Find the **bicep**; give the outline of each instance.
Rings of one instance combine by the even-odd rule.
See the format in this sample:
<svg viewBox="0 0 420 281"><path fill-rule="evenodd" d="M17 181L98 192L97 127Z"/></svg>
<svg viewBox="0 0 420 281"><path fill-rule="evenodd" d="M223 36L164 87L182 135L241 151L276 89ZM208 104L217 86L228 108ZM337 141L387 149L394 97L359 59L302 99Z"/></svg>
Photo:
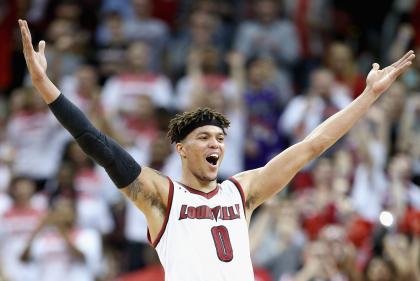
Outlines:
<svg viewBox="0 0 420 281"><path fill-rule="evenodd" d="M247 190L247 199L249 208L254 209L264 202L266 200L283 189L296 174L300 170L310 161L315 158L318 153L311 143L307 141L302 141L290 147L279 154L271 160L263 167L249 172L247 181L248 185Z"/></svg>
<svg viewBox="0 0 420 281"><path fill-rule="evenodd" d="M146 216L151 213L152 209L164 210L166 207L167 199L169 195L168 184L168 179L164 176L158 172L152 169L147 167L143 167L141 173L135 180L125 187L119 190L140 209L144 212Z"/></svg>

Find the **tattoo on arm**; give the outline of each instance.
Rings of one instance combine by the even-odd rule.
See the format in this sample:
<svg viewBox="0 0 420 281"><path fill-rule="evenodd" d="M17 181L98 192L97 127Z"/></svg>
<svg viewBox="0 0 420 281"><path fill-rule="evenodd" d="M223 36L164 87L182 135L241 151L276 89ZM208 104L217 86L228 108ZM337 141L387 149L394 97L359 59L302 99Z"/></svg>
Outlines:
<svg viewBox="0 0 420 281"><path fill-rule="evenodd" d="M133 201L136 201L140 193L142 188L142 184L139 179L136 178L128 187L129 196L130 196Z"/></svg>

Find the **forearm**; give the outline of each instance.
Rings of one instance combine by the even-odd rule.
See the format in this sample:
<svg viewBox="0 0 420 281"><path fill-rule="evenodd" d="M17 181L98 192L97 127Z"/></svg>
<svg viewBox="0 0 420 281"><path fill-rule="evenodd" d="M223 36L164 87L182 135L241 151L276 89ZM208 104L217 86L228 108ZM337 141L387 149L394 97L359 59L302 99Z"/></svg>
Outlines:
<svg viewBox="0 0 420 281"><path fill-rule="evenodd" d="M60 91L46 75L43 75L41 79L32 80L34 87L37 89L41 96L44 101L48 104L52 103L55 99L57 99L60 94Z"/></svg>
<svg viewBox="0 0 420 281"><path fill-rule="evenodd" d="M323 152L330 147L353 127L356 122L364 115L379 96L374 94L368 89L366 88L360 96L345 108L332 116L325 121L312 131L304 140L310 142L316 153L315 157L319 156Z"/></svg>
<svg viewBox="0 0 420 281"><path fill-rule="evenodd" d="M85 261L85 257L83 253L74 245L66 231L60 228L59 229L59 230L61 234L67 245L69 251L72 256L82 261Z"/></svg>
<svg viewBox="0 0 420 281"><path fill-rule="evenodd" d="M54 101L49 104L50 109L59 121L70 133L75 139L84 152L105 169L117 187L122 188L133 182L140 174L141 168L131 156L119 145L115 141L96 129L81 111L61 94Z"/></svg>

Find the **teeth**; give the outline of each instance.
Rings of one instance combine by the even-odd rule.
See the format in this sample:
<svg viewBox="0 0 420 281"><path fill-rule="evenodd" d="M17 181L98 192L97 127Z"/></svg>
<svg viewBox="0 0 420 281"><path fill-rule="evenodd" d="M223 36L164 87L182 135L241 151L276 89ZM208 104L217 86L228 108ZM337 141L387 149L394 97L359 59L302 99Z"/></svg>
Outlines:
<svg viewBox="0 0 420 281"><path fill-rule="evenodd" d="M213 157L219 158L217 157L219 156L215 153L212 154L208 156Z"/></svg>

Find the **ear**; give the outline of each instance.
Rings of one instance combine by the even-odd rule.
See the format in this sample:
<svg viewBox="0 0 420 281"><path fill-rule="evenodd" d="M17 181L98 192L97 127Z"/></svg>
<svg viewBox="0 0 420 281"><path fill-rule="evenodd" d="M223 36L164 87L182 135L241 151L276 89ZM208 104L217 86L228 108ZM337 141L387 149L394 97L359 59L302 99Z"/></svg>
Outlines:
<svg viewBox="0 0 420 281"><path fill-rule="evenodd" d="M185 149L183 143L179 142L175 144L177 145L175 146L178 153L182 158L185 158L186 156Z"/></svg>

